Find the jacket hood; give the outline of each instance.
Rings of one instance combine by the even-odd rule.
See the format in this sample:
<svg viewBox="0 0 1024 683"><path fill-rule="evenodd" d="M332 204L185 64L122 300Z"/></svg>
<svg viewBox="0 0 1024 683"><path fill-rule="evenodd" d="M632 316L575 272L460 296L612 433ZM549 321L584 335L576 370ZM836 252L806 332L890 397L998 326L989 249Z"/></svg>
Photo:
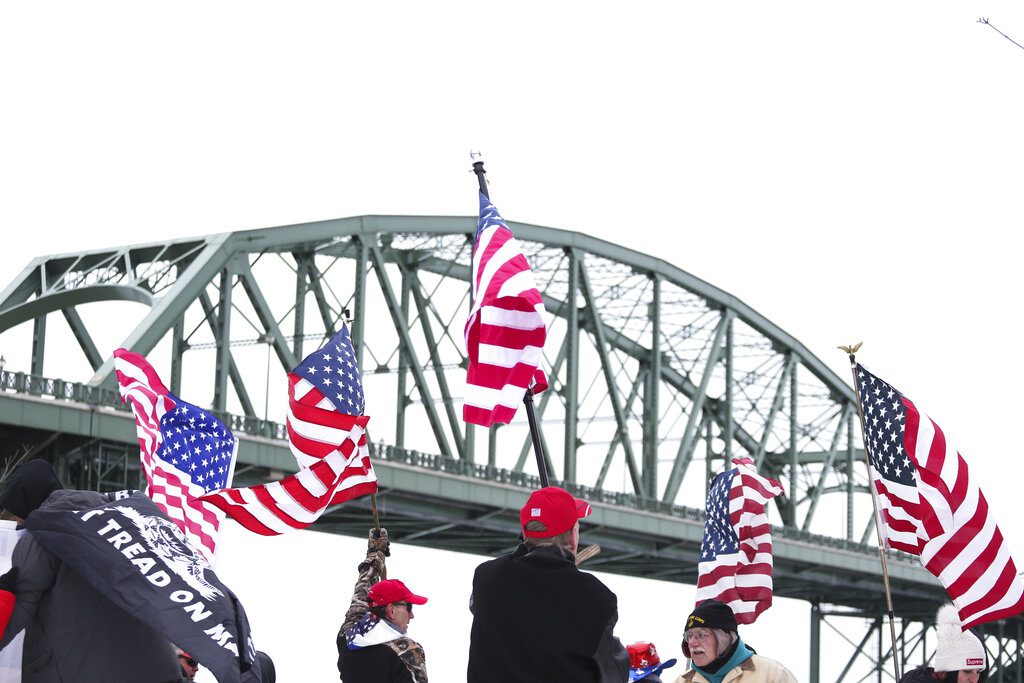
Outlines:
<svg viewBox="0 0 1024 683"><path fill-rule="evenodd" d="M52 493L39 508L50 511L77 511L93 507L104 503L115 502L118 498L118 494L103 494L92 491L69 489L60 489Z"/></svg>
<svg viewBox="0 0 1024 683"><path fill-rule="evenodd" d="M42 505L53 492L63 488L51 464L45 460L35 459L27 462L16 469L7 479L0 494L0 507L23 519Z"/></svg>

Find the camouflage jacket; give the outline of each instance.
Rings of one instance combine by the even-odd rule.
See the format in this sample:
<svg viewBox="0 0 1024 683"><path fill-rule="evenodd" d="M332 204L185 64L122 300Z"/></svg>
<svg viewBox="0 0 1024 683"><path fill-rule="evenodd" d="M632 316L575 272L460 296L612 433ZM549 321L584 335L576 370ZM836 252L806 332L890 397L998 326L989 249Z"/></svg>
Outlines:
<svg viewBox="0 0 1024 683"><path fill-rule="evenodd" d="M350 642L360 633L380 621L369 610L367 595L372 586L386 576L384 552L371 548L367 553L366 559L358 566L359 574L354 588L351 602L338 636L339 649ZM427 676L424 651L421 645L404 634L380 644L391 649L408 670L414 683L427 683Z"/></svg>

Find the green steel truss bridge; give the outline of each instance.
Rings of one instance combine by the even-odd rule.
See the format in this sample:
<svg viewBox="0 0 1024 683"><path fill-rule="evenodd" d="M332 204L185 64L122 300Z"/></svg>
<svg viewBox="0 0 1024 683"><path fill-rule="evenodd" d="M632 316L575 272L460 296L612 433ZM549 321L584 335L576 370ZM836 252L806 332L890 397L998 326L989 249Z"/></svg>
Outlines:
<svg viewBox="0 0 1024 683"><path fill-rule="evenodd" d="M134 422L114 387L112 350L121 345L148 356L174 393L220 413L241 440L235 484L261 483L295 470L283 427L285 374L348 319L364 376L374 461L381 485L378 502L394 540L492 556L515 546L519 509L538 480L526 421L487 430L462 423L460 404L467 364L461 332L469 307L469 278L474 217L364 216L36 258L0 294L0 349L10 360L0 363L0 458L48 457L71 486L108 490L141 487ZM552 388L536 400L551 479L595 504L584 538L603 547L588 569L695 584L707 481L736 455L746 454L786 489L773 508L776 595L809 601L812 681L816 681L822 624L850 644L842 680L891 679L891 652L879 618L885 608L853 390L800 343L736 297L660 259L574 232L510 222L535 272L550 318L544 365ZM902 634L896 652L912 667L929 655L929 625L945 592L916 559L891 553L888 565ZM986 642L997 671L989 680L1022 681L1022 619L988 625ZM361 537L369 524L368 500L330 509L314 528Z"/></svg>

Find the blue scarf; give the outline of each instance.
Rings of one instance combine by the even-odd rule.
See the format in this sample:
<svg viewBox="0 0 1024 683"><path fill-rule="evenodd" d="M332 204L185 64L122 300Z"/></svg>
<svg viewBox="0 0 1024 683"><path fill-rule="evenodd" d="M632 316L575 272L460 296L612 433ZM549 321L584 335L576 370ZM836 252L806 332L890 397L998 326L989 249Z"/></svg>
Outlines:
<svg viewBox="0 0 1024 683"><path fill-rule="evenodd" d="M729 672L750 658L754 653L743 642L740 637L737 642L737 646L732 656L718 669L717 673L711 673L702 669L691 662L691 668L698 672L703 676L711 683L721 683Z"/></svg>

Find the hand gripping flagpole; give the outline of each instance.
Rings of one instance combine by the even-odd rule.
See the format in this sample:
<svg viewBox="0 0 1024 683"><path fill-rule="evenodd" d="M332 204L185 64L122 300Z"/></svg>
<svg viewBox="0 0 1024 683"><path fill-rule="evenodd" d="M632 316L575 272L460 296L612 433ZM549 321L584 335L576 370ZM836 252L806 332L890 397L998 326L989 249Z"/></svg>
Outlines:
<svg viewBox="0 0 1024 683"><path fill-rule="evenodd" d="M527 388L523 401L525 405L536 459L541 486L546 488L549 484L548 474L545 464L543 446L540 436L539 425L536 417L532 389ZM489 199L489 192L487 187L486 174L483 161L479 160L473 162L473 171L477 176L480 192ZM471 158L479 155L473 153Z"/></svg>
<svg viewBox="0 0 1024 683"><path fill-rule="evenodd" d="M868 467L868 473L869 481L868 486L871 496L873 512L875 516L875 527L887 607L894 667L895 671L895 680L899 681L901 677L900 663L896 648L896 637L894 611L887 566L887 560L884 550L884 543L879 522L879 515L873 476L867 450L867 442L864 425L864 419L861 401L861 390L856 371L856 364L855 353L860 349L862 341L852 346L842 346L836 347L848 354L855 391L857 398L856 405L858 417L860 422L865 461Z"/></svg>

